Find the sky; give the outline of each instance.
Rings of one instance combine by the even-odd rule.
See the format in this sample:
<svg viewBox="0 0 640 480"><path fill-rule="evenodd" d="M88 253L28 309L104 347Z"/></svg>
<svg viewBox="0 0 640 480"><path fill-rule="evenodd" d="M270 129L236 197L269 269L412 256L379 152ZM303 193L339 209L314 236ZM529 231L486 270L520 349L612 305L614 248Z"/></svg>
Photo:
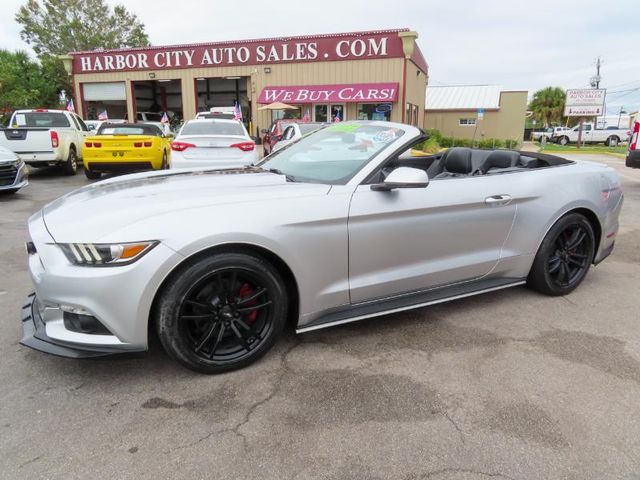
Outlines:
<svg viewBox="0 0 640 480"><path fill-rule="evenodd" d="M586 88L595 72L595 59L601 57L601 88L607 88L607 111L618 114L621 107L628 111L640 110L640 0L563 0L538 0L531 2L516 0L337 0L278 2L259 0L230 1L168 0L106 0L111 5L122 3L143 21L152 44L157 45L356 31L407 27L419 33L418 43L430 67L430 85L471 84L475 85L494 84L509 90L528 90L530 94L540 88L551 85L566 88ZM27 0L1 0L0 18L4 18L0 36L0 48L30 50L19 37L19 27L13 19L15 12Z"/></svg>

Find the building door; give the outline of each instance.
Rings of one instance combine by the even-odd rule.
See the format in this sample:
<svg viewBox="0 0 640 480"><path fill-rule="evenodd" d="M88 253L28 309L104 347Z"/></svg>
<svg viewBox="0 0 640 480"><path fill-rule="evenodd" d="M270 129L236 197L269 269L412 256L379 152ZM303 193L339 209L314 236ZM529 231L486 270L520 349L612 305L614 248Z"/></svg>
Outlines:
<svg viewBox="0 0 640 480"><path fill-rule="evenodd" d="M313 121L318 122L331 122L336 121L336 117L338 117L340 122L346 120L345 116L346 112L345 104L315 104L313 109L314 115Z"/></svg>

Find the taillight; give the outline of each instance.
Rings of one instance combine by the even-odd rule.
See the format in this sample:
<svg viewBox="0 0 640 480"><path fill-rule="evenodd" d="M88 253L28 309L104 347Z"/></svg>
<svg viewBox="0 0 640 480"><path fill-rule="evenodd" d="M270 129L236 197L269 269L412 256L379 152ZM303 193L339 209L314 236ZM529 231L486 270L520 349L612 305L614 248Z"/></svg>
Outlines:
<svg viewBox="0 0 640 480"><path fill-rule="evenodd" d="M91 142L85 142L85 147L87 148L91 148L93 145L93 143Z"/></svg>
<svg viewBox="0 0 640 480"><path fill-rule="evenodd" d="M150 147L152 146L152 142L144 142L144 147Z"/></svg>
<svg viewBox="0 0 640 480"><path fill-rule="evenodd" d="M51 140L51 144L53 148L57 148L59 145L59 139L58 135L56 131L51 130L50 133Z"/></svg>
<svg viewBox="0 0 640 480"><path fill-rule="evenodd" d="M634 125L632 138L631 139L630 146L630 150L634 151L637 149L638 143L638 139L640 135L640 122L636 121Z"/></svg>
<svg viewBox="0 0 640 480"><path fill-rule="evenodd" d="M101 142L93 142L93 146L97 148L100 148L102 146Z"/></svg>
<svg viewBox="0 0 640 480"><path fill-rule="evenodd" d="M187 149L187 148L196 147L196 145L190 143L177 141L175 141L171 143L171 150L181 152Z"/></svg>
<svg viewBox="0 0 640 480"><path fill-rule="evenodd" d="M251 151L253 151L255 147L255 143L253 142L240 142L242 143L238 143L230 145L230 147L234 147L246 152Z"/></svg>
<svg viewBox="0 0 640 480"><path fill-rule="evenodd" d="M143 144L142 142L134 142L134 147L139 148L141 148Z"/></svg>

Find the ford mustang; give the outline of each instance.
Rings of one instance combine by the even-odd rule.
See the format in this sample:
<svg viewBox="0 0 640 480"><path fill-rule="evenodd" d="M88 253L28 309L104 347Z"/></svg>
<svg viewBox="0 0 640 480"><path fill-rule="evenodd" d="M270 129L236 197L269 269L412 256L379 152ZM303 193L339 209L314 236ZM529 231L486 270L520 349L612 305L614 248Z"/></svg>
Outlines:
<svg viewBox="0 0 640 480"><path fill-rule="evenodd" d="M88 357L147 350L149 333L155 330L168 354L187 367L208 374L242 368L267 353L287 323L291 321L299 333L524 284L545 295L567 295L581 283L591 266L604 260L613 251L623 197L619 180L612 168L596 163L571 161L556 156L517 151L452 148L432 156L413 157L410 149L426 138L422 131L412 126L383 122L356 121L333 124L281 149L255 165L234 169L199 169L140 173L101 181L72 192L45 206L29 219L28 262L35 289L22 311L23 345L66 357Z"/></svg>

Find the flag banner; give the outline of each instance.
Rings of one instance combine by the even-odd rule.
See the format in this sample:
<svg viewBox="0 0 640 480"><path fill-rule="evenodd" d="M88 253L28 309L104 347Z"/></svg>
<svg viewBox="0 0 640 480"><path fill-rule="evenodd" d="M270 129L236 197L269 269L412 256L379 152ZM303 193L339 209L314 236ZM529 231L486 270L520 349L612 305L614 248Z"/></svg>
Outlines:
<svg viewBox="0 0 640 480"><path fill-rule="evenodd" d="M238 102L235 102L234 109L234 119L240 121L242 121L242 113L241 108Z"/></svg>
<svg viewBox="0 0 640 480"><path fill-rule="evenodd" d="M161 123L165 124L169 123L169 119L167 114L165 110L161 118Z"/></svg>
<svg viewBox="0 0 640 480"><path fill-rule="evenodd" d="M69 99L69 100L66 107L67 111L75 113L75 109L73 99Z"/></svg>
<svg viewBox="0 0 640 480"><path fill-rule="evenodd" d="M98 115L98 120L103 121L107 121L108 119L108 115L106 109Z"/></svg>

